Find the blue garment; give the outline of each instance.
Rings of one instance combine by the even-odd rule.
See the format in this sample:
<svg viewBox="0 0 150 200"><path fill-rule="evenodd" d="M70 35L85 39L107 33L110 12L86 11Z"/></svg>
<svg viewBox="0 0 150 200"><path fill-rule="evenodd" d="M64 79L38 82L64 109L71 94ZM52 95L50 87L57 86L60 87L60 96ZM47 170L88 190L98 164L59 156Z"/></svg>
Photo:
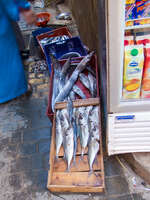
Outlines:
<svg viewBox="0 0 150 200"><path fill-rule="evenodd" d="M25 75L24 70L16 40L11 23L11 20L15 20L15 21L19 20L19 9L14 0L0 0L0 103L3 103L15 98L23 94L27 91L27 82L25 78Z"/></svg>

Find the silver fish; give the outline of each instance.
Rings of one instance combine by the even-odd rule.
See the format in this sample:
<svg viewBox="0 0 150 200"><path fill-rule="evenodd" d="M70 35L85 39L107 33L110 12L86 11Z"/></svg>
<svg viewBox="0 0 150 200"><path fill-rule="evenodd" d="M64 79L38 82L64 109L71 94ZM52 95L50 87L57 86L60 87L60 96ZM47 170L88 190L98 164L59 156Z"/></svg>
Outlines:
<svg viewBox="0 0 150 200"><path fill-rule="evenodd" d="M69 95L69 96L72 101L76 99L75 94L74 90L73 92L72 90Z"/></svg>
<svg viewBox="0 0 150 200"><path fill-rule="evenodd" d="M72 124L73 118L73 103L71 99L70 98L69 96L68 98L67 109L69 117L69 121L71 125Z"/></svg>
<svg viewBox="0 0 150 200"><path fill-rule="evenodd" d="M76 162L76 158L77 144L77 140L78 136L77 131L78 131L76 121L74 117L72 123L73 127L74 139L74 151L73 155L74 165Z"/></svg>
<svg viewBox="0 0 150 200"><path fill-rule="evenodd" d="M65 63L62 68L61 72L60 73L59 87L59 91L61 91L61 90L64 86L65 85L66 75L67 71L70 66L70 57Z"/></svg>
<svg viewBox="0 0 150 200"><path fill-rule="evenodd" d="M75 111L74 113L73 103L70 96L69 95L67 108L70 122L70 126L71 124L73 128L74 138L74 148L73 157L74 165L76 161L76 157L77 145L77 127L75 117L74 115Z"/></svg>
<svg viewBox="0 0 150 200"><path fill-rule="evenodd" d="M79 119L80 110L79 109L81 108L74 108L74 118L76 123L77 129L77 139L80 135L81 129L80 130Z"/></svg>
<svg viewBox="0 0 150 200"><path fill-rule="evenodd" d="M76 85L74 85L72 89L74 93L75 93L81 97L82 99L86 99L86 97L82 90Z"/></svg>
<svg viewBox="0 0 150 200"><path fill-rule="evenodd" d="M88 120L89 128L90 133L92 133L94 138L98 140L100 140L100 136L99 131L100 131L99 126L99 108L98 106L94 106L92 110L89 112L89 116Z"/></svg>
<svg viewBox="0 0 150 200"><path fill-rule="evenodd" d="M96 76L96 72L90 67L92 66L87 65L86 68L95 78ZM71 65L71 67L75 68L76 67L78 63L76 63L72 62Z"/></svg>
<svg viewBox="0 0 150 200"><path fill-rule="evenodd" d="M60 117L60 112L59 109L56 113L56 159L58 159L58 156L61 146L63 142L63 134L61 126Z"/></svg>
<svg viewBox="0 0 150 200"><path fill-rule="evenodd" d="M78 65L72 74L70 78L67 82L64 87L60 92L56 98L55 102L59 102L63 101L70 92L74 84L77 80L80 73L85 69L86 65L90 60L94 52L91 52L91 53L84 57L80 63Z"/></svg>
<svg viewBox="0 0 150 200"><path fill-rule="evenodd" d="M71 62L71 58L69 57L65 63L62 68L61 74L64 78L66 76L67 72L68 68L69 69Z"/></svg>
<svg viewBox="0 0 150 200"><path fill-rule="evenodd" d="M87 68L87 69L96 79L96 73L92 68L92 67L88 65Z"/></svg>
<svg viewBox="0 0 150 200"><path fill-rule="evenodd" d="M63 109L60 111L60 115L59 115L62 128L63 133L65 133L67 129L68 129L70 124L69 123L69 118L68 114L67 109Z"/></svg>
<svg viewBox="0 0 150 200"><path fill-rule="evenodd" d="M53 85L52 100L51 105L52 103L52 110L54 113L55 104L55 100L59 93L59 86L60 76L60 72L61 68L59 62L55 59L52 57L53 66L54 70Z"/></svg>
<svg viewBox="0 0 150 200"><path fill-rule="evenodd" d="M65 158L67 162L67 171L71 170L70 169L70 166L72 158L73 158L74 146L74 137L73 128L74 127L70 126L69 127L66 131L64 135L63 142L64 150Z"/></svg>
<svg viewBox="0 0 150 200"><path fill-rule="evenodd" d="M61 35L63 36L49 37L45 38L41 40L40 41L40 42L42 45L55 43L62 42L63 42L67 39L68 39L70 38L66 35Z"/></svg>
<svg viewBox="0 0 150 200"><path fill-rule="evenodd" d="M89 121L92 122L93 121L99 124L99 119L98 121L99 117L99 107L97 106L93 106L92 110L90 110L89 115Z"/></svg>
<svg viewBox="0 0 150 200"><path fill-rule="evenodd" d="M88 147L88 159L90 170L91 173L93 170L93 164L98 152L100 148L99 141L95 139L93 135L91 135L90 140Z"/></svg>
<svg viewBox="0 0 150 200"><path fill-rule="evenodd" d="M80 131L80 136L81 150L82 148L81 153L81 157L83 157L86 146L87 147L89 139L90 134L89 130L88 121L88 117L89 113L92 108L93 107L89 106L88 107L84 107L83 106L82 113L80 109L79 119Z"/></svg>
<svg viewBox="0 0 150 200"><path fill-rule="evenodd" d="M96 97L97 95L97 85L96 78L90 73L88 73L88 77L90 84L90 90L92 97Z"/></svg>
<svg viewBox="0 0 150 200"><path fill-rule="evenodd" d="M90 90L90 82L88 78L85 74L81 73L79 74L79 78L82 83L86 88Z"/></svg>
<svg viewBox="0 0 150 200"><path fill-rule="evenodd" d="M60 59L68 59L69 57L73 58L74 57L80 57L81 55L77 52L70 52L68 53L67 53L61 56Z"/></svg>

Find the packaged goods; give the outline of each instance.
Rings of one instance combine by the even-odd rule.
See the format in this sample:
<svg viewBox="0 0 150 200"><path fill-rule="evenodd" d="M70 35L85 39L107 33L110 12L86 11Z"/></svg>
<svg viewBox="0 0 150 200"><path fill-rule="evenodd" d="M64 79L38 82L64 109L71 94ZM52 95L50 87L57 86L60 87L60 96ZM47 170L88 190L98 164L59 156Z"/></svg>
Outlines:
<svg viewBox="0 0 150 200"><path fill-rule="evenodd" d="M146 35L136 36L136 43L137 45L141 45L141 44L145 45L149 43L150 43L150 34L148 35Z"/></svg>
<svg viewBox="0 0 150 200"><path fill-rule="evenodd" d="M125 15L126 22L127 20L131 20L135 19L135 12L136 4L136 0L126 0Z"/></svg>
<svg viewBox="0 0 150 200"><path fill-rule="evenodd" d="M144 61L144 54L143 45L131 45L129 46L125 46L124 66L124 71L123 90L123 99L136 99L140 98L140 92L142 77Z"/></svg>
<svg viewBox="0 0 150 200"><path fill-rule="evenodd" d="M150 0L136 0L136 4L135 15L137 20L134 21L134 25L139 25L150 24Z"/></svg>
<svg viewBox="0 0 150 200"><path fill-rule="evenodd" d="M132 36L125 36L124 45L125 46L130 45L134 45L134 37Z"/></svg>
<svg viewBox="0 0 150 200"><path fill-rule="evenodd" d="M150 44L147 44L145 48L145 59L144 68L143 75L141 94L141 98L150 98Z"/></svg>
<svg viewBox="0 0 150 200"><path fill-rule="evenodd" d="M150 24L150 18L145 18L147 19L138 19L134 21L134 25L136 26L139 25Z"/></svg>
<svg viewBox="0 0 150 200"><path fill-rule="evenodd" d="M136 0L136 18L146 18L150 17L150 0Z"/></svg>

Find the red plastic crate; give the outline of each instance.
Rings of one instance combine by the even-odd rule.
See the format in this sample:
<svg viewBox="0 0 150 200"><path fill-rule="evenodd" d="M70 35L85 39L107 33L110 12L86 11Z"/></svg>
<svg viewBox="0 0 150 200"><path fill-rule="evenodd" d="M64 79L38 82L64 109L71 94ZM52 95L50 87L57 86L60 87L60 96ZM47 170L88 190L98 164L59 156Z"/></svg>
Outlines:
<svg viewBox="0 0 150 200"><path fill-rule="evenodd" d="M53 81L54 71L52 66L52 69L50 79L49 96L47 111L47 115L52 122L53 120L53 118L54 114L51 107L52 94L53 90ZM94 70L96 74L97 86L97 97L99 97L100 96L99 91L99 77L97 61L97 57L98 56L94 55L89 63L89 64L93 70ZM77 80L77 82L75 84L79 86L82 90L88 99L89 98L91 97L89 92L87 88L85 87L84 86L80 81L81 80ZM85 57L80 57L76 58L73 58L72 61L74 63L78 63ZM61 66L65 65L63 64L68 60L64 59L66 60L59 60ZM84 72L84 74L87 74L88 70L85 69Z"/></svg>
<svg viewBox="0 0 150 200"><path fill-rule="evenodd" d="M69 36L71 39L72 36L68 29L66 28L68 27L61 27L63 28L56 29L52 31L47 32L43 34L37 36L36 38L44 54L44 50L41 44L40 45L40 40L41 40L47 37L53 37L65 35Z"/></svg>

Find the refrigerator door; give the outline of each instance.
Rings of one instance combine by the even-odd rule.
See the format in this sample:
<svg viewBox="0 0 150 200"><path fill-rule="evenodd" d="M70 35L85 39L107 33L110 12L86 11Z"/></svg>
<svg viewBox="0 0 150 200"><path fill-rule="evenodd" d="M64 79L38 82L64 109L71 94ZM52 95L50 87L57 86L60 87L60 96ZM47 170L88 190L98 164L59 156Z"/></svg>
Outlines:
<svg viewBox="0 0 150 200"><path fill-rule="evenodd" d="M107 138L107 142L108 154L110 155L127 153L136 152L150 152L150 112L141 112L137 113L128 113L110 114L108 115Z"/></svg>
<svg viewBox="0 0 150 200"><path fill-rule="evenodd" d="M140 25L135 27L135 26L126 27L125 24L125 9L126 1L124 0L115 0L115 4L113 0L108 0L107 5L107 60L107 86L108 84L107 91L108 113L115 113L136 112L150 111L150 98L148 99L143 99L139 98L135 99L124 99L123 96L123 84L124 77L123 79L124 69L124 43L125 31L130 30L134 30L134 34L139 27L142 31L146 29L142 29L145 28L150 28L150 25L148 24L142 26ZM133 80L137 80L136 78Z"/></svg>

